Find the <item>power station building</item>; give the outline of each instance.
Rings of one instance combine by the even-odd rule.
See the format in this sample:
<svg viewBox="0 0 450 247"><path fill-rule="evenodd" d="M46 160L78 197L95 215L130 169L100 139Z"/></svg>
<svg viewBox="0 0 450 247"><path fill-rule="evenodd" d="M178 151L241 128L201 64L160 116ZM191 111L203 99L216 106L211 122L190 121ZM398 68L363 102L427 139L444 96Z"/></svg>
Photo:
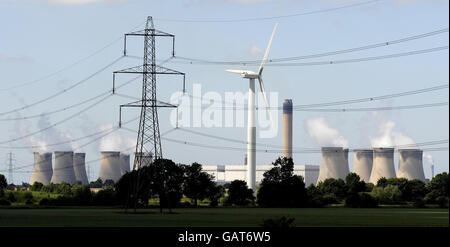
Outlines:
<svg viewBox="0 0 450 247"><path fill-rule="evenodd" d="M354 161L353 172L360 176L361 181L369 182L373 165L373 150L369 149L355 149L354 151L353 149L354 157Z"/></svg>
<svg viewBox="0 0 450 247"><path fill-rule="evenodd" d="M394 164L394 148L374 148L373 161L373 165L369 182L376 185L379 179L383 177L388 179L389 178L395 178L396 174Z"/></svg>
<svg viewBox="0 0 450 247"><path fill-rule="evenodd" d="M246 174L247 166L243 165L204 165L202 170L214 176L216 182L220 184L228 183L234 180L241 180L246 181ZM300 175L304 178L306 186L316 183L319 173L319 167L314 165L294 165L294 175ZM258 184L262 181L264 172L265 172L273 168L273 165L256 165L256 184Z"/></svg>
<svg viewBox="0 0 450 247"><path fill-rule="evenodd" d="M120 152L110 151L103 151L105 152L101 152L101 159L99 177L104 183L107 180L112 180L116 183L120 178L122 176L122 172L123 166L120 159Z"/></svg>
<svg viewBox="0 0 450 247"><path fill-rule="evenodd" d="M74 153L73 160L73 164L75 176L75 180L78 182L80 182L85 185L89 183L86 171L85 164L85 153Z"/></svg>
<svg viewBox="0 0 450 247"><path fill-rule="evenodd" d="M399 159L397 175L398 178L405 178L410 180L417 179L421 180L425 182L425 177L423 167L423 151L418 149L399 149L398 151L399 155Z"/></svg>
<svg viewBox="0 0 450 247"><path fill-rule="evenodd" d="M54 152L55 156L55 164L51 180L51 183L58 184L65 182L72 184L76 181L75 173L73 165L73 161L74 153L71 151L56 151Z"/></svg>
<svg viewBox="0 0 450 247"><path fill-rule="evenodd" d="M349 174L348 159L345 158L345 153L346 153L342 147L322 147L322 160L320 168L319 177L318 175L317 183L325 180L329 178L341 179L345 179L345 177ZM347 153L348 156L348 150Z"/></svg>
<svg viewBox="0 0 450 247"><path fill-rule="evenodd" d="M47 185L49 184L52 178L53 173L52 164L52 153L47 153L39 154L38 152L34 152L34 166L32 174L30 179L30 183L31 185L37 182Z"/></svg>

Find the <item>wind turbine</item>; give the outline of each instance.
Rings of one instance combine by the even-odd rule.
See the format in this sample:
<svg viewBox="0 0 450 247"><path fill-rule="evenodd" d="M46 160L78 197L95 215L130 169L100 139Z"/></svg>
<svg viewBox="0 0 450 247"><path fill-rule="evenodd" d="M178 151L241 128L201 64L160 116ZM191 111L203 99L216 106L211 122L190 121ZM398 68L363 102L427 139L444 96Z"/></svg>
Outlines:
<svg viewBox="0 0 450 247"><path fill-rule="evenodd" d="M247 186L255 192L256 186L255 187L256 167L256 127L255 120L256 116L255 114L256 110L255 103L255 79L258 79L261 91L264 97L266 108L268 112L269 116L272 122L271 112L270 111L268 102L263 83L262 76L263 69L268 57L273 38L275 34L278 24L277 22L274 28L267 48L263 59L257 73L249 70L225 70L228 72L239 74L244 78L250 79L249 80L248 111L247 147Z"/></svg>

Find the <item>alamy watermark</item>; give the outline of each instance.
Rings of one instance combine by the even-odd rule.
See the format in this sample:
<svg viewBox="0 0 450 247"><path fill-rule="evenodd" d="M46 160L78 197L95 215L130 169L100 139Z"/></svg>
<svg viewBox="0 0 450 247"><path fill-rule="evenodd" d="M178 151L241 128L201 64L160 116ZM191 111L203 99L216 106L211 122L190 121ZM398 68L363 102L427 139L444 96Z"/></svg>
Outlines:
<svg viewBox="0 0 450 247"><path fill-rule="evenodd" d="M247 123L246 119L248 106L248 92L225 92L223 96L219 92L209 91L202 94L202 89L201 84L193 84L192 94L183 94L183 92L176 92L171 95L170 103L174 105L178 105L177 109L173 109L170 115L170 122L173 127L194 127L219 128L223 127L230 128L242 128L247 127ZM264 100L264 96L260 91L255 94L257 108L255 122L257 131L260 138L272 138L278 135L278 92L271 92L267 95L272 118L268 114Z"/></svg>

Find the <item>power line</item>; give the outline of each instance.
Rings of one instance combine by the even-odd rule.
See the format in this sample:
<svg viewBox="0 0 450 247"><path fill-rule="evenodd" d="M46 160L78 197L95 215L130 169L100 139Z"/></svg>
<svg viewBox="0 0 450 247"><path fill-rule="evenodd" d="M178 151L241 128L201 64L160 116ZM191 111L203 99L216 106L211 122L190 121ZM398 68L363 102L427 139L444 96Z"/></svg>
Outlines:
<svg viewBox="0 0 450 247"><path fill-rule="evenodd" d="M0 121L10 121L23 120L37 118L39 117L52 115L56 113L62 112L76 107L92 101L108 94L112 92L112 90L110 89L92 97L77 103L61 108L51 111L43 113L32 115L20 117L10 118L6 118L0 119ZM117 87L116 87L115 91L116 90L134 81L140 77L141 76L138 76Z"/></svg>
<svg viewBox="0 0 450 247"><path fill-rule="evenodd" d="M395 40L388 41L357 47L339 50L319 53L299 56L280 58L269 59L267 62L269 63L273 63L291 61L307 59L336 55L355 52L365 50L383 47L424 38L449 32L449 28L441 29L429 32L407 37ZM206 63L220 64L231 65L243 65L258 64L262 62L260 60L226 61L218 61L177 56L175 58L177 59L195 62Z"/></svg>
<svg viewBox="0 0 450 247"><path fill-rule="evenodd" d="M406 52L378 56L364 57L352 59L335 60L323 61L312 62L294 63L276 63L268 61L267 66L290 67L288 66L308 66L329 65L351 63L363 62L370 61L388 59L409 56L430 53L445 50L449 48L448 44L447 46L442 46L431 48ZM208 61L204 60L204 62L195 61L174 61L173 63L183 64L200 65L243 65L245 66L249 64L242 64L238 62L220 62L214 61L216 62Z"/></svg>
<svg viewBox="0 0 450 247"><path fill-rule="evenodd" d="M396 93L378 96L361 98L344 100L327 102L319 103L294 105L292 110L298 111L296 110L315 108L320 107L324 107L341 105L352 104L370 102L383 100L395 98L408 96L437 91L449 88L449 83L440 85L416 90L407 91ZM193 99L202 99L202 97L195 96L188 93L184 94ZM224 104L234 105L234 102L227 101L221 100L220 102ZM271 109L282 109L282 107L268 107ZM245 109L246 106L242 106L242 109ZM178 97L181 98L182 96Z"/></svg>
<svg viewBox="0 0 450 247"><path fill-rule="evenodd" d="M79 64L100 53L119 41L123 39L123 35L114 40L103 47L95 51L89 55L81 59L76 61L73 63L61 68L61 69L55 71L36 79L13 86L8 88L4 88L0 89L0 92L5 91L7 91L19 88L39 82L52 77L75 66ZM134 30L144 24L142 21L139 25L138 25L131 29Z"/></svg>
<svg viewBox="0 0 450 247"><path fill-rule="evenodd" d="M4 112L0 112L0 116L19 111L29 108L33 107L47 101L67 92L68 91L82 84L97 75L113 65L123 58L123 56L121 56L109 64L97 71L85 78L58 92L47 97L30 104L8 111Z"/></svg>
<svg viewBox="0 0 450 247"><path fill-rule="evenodd" d="M155 18L155 20L169 22L180 22L203 23L219 23L242 22L246 22L266 20L270 20L286 18L304 16L322 13L330 12L345 9L357 7L367 5L378 2L383 0L370 0L372 1L367 1L356 3L345 5L338 7L323 9L293 14L287 15L282 15L267 17L254 18L232 19L175 19Z"/></svg>
<svg viewBox="0 0 450 247"><path fill-rule="evenodd" d="M107 99L113 95L106 95L108 96L102 98L98 101L97 101L92 104L73 114L68 117L61 120L47 127L25 135L11 139L4 141L0 141L0 144L3 144L20 140L37 134L45 131L52 128L69 120L73 118L90 109L99 104Z"/></svg>

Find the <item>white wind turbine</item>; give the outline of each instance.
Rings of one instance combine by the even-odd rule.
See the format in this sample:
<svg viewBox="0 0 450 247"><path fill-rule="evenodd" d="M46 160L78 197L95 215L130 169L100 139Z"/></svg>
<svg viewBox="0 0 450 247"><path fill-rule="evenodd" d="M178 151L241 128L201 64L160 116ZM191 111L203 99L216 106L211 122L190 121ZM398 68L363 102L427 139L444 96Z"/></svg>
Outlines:
<svg viewBox="0 0 450 247"><path fill-rule="evenodd" d="M255 103L255 79L258 79L261 91L264 97L265 102L271 121L272 119L267 98L264 87L262 77L262 72L265 64L267 60L270 49L274 35L276 31L278 24L277 22L274 28L267 48L263 59L259 68L258 73L252 71L246 70L225 70L228 72L239 74L244 78L248 78L249 80L248 110L248 129L247 136L248 134L247 147L247 184L249 188L255 191L256 163L256 133L255 114L256 110Z"/></svg>

